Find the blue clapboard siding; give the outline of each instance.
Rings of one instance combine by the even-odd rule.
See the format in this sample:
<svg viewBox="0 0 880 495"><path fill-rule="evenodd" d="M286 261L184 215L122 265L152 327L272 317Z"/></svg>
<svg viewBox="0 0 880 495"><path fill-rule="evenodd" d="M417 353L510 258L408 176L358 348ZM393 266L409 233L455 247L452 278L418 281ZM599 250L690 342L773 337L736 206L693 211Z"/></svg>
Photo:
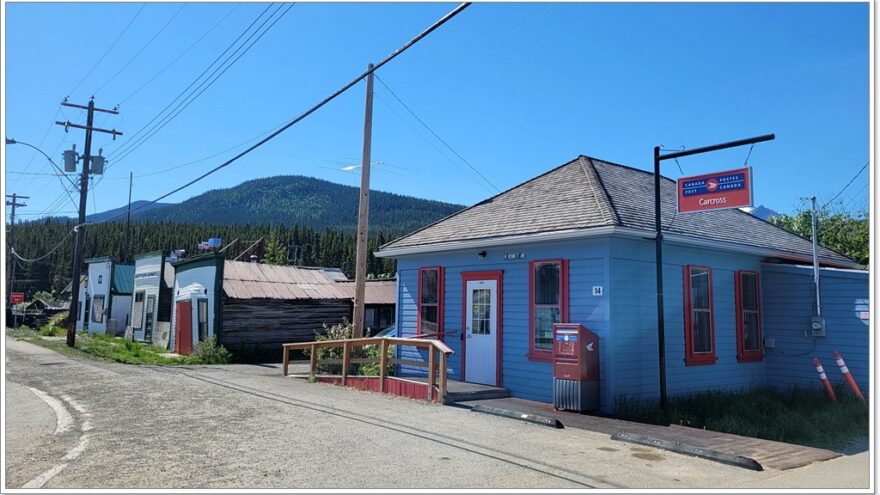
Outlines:
<svg viewBox="0 0 880 495"><path fill-rule="evenodd" d="M813 362L813 357L819 357L831 382L844 382L833 358L833 351L840 352L863 393L867 395L869 391L869 321L859 318L858 312L868 311L869 283L867 271L821 269L820 274L822 313L826 318L826 337L814 339L803 334L809 333L811 318L814 314L815 294L811 267L774 265L764 264L763 269L763 308L764 336L775 339L775 348L765 350L768 384L779 386L797 385L806 386L821 386Z"/></svg>
<svg viewBox="0 0 880 495"><path fill-rule="evenodd" d="M425 266L443 266L445 270L445 286L444 327L447 332L460 332L462 325L462 272L503 270L502 357L502 384L516 397L548 402L552 400L552 363L528 361L529 339L528 276L529 262L533 260L562 258L569 260L570 321L584 324L600 336L600 392L603 405L612 403L613 393L606 385L613 368L608 366L606 349L610 333L610 314L608 282L608 240L515 245L499 249L487 249L487 256L480 260L476 251L437 253L421 256L406 256L398 259L398 323L401 336L413 336L416 331L418 268ZM456 353L450 361L451 379L461 380L461 346L460 333L447 337L446 342ZM413 350L402 349L399 356L406 359L419 359ZM504 260L505 253L525 253L525 259ZM592 296L592 286L604 286L604 296ZM401 373L417 373L417 370L402 368Z"/></svg>
<svg viewBox="0 0 880 495"><path fill-rule="evenodd" d="M760 271L760 259L754 256L686 247L666 242L664 246L664 303L667 391L669 396L683 395L701 390L746 388L765 383L765 366L763 362L739 363L736 358L736 336L734 272L742 269ZM659 379L658 370L655 248L653 242L614 238L611 242L611 316L614 338L613 343L614 381L611 385L617 395L651 400L659 396ZM684 366L684 288L683 269L685 265L709 266L712 270L715 339L717 362L711 365Z"/></svg>

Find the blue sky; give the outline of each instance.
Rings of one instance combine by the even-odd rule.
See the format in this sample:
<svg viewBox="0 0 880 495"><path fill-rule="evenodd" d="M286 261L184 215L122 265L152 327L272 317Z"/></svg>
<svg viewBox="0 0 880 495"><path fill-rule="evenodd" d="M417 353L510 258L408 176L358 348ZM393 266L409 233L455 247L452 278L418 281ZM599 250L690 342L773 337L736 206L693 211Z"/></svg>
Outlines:
<svg viewBox="0 0 880 495"><path fill-rule="evenodd" d="M377 73L402 101L495 186L504 190L582 154L650 170L654 145L695 147L772 132L778 139L755 146L749 159L755 175L755 203L791 213L806 195L830 201L869 159L869 4L830 4L596 4L475 4ZM85 123L85 112L58 106L63 96L84 104L93 93L98 107L120 106L120 116L97 115L96 124L127 133L115 141L96 133L95 146L111 157L107 172L90 193L88 213L125 205L129 171L135 173L134 199L152 199L205 172L245 147L193 164L177 167L238 145L298 115L452 9L455 4L297 4L208 90L144 144L120 160L127 141L188 85L265 9L267 4L198 4L138 3L6 3L6 136L37 145L56 159L74 142L82 152L84 132L52 125L54 119ZM285 174L301 174L356 186L360 172L339 170L361 160L364 83L360 84L242 160L166 200L178 202L210 189L230 187L249 179ZM374 189L470 205L496 192L440 143L377 80L373 130ZM74 211L57 177L42 175L52 172L45 159L21 145L6 146L6 191L32 196L22 214ZM743 166L749 147L680 159L685 176ZM868 206L867 170L838 199L850 210ZM675 179L682 174L674 162L666 162L662 173ZM179 61L135 93L179 55ZM108 52L108 48L132 19L129 29ZM77 85L106 51L106 57Z"/></svg>

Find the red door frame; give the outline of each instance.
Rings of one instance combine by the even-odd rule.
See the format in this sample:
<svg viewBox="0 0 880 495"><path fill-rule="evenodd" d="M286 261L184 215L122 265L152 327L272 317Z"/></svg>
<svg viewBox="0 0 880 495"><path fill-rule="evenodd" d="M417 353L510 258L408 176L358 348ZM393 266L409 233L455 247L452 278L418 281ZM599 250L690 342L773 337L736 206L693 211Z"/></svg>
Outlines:
<svg viewBox="0 0 880 495"><path fill-rule="evenodd" d="M177 301L176 316L175 353L183 355L188 355L192 353L192 306L191 301ZM182 318L182 315L186 315L186 318Z"/></svg>
<svg viewBox="0 0 880 495"><path fill-rule="evenodd" d="M496 281L497 292L496 297L497 306L496 311L496 323L497 328L496 339L496 386L502 386L502 346L503 282L503 270L489 271L461 272L462 288L462 324L461 328L462 336L461 369L462 381L466 381L466 350L467 338L466 334L467 320L467 281L492 280Z"/></svg>

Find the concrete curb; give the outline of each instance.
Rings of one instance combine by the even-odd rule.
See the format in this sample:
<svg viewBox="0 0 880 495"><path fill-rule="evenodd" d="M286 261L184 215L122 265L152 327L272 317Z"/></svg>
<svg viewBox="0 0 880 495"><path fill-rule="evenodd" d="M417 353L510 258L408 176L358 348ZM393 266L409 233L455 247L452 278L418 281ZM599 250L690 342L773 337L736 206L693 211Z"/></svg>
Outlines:
<svg viewBox="0 0 880 495"><path fill-rule="evenodd" d="M480 404L471 407L471 412L479 412L518 420L559 429L565 428L559 420L545 416L525 413L504 409L491 407Z"/></svg>
<svg viewBox="0 0 880 495"><path fill-rule="evenodd" d="M632 433L622 432L617 432L610 436L612 440L624 441L662 449L686 455L694 456L713 461L734 466L757 471L763 471L762 465L753 459L747 457L729 454L709 449L705 449L692 446L673 441L664 440Z"/></svg>

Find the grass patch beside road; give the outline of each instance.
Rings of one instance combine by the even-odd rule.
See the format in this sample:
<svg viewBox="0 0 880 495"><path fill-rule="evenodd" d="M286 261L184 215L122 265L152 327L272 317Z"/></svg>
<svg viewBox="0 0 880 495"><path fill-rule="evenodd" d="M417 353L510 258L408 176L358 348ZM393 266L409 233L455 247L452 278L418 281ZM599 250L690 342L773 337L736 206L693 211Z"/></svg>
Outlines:
<svg viewBox="0 0 880 495"><path fill-rule="evenodd" d="M16 329L7 329L7 334L16 339L25 341L51 349L68 356L105 361L113 361L127 364L144 365L224 364L229 362L229 355L222 346L218 346L214 343L200 342L192 356L167 356L168 350L158 347L120 338L101 334L77 333L76 348L70 348L64 340L45 338L45 336L54 336L54 332L42 329L38 332L27 327L20 327Z"/></svg>
<svg viewBox="0 0 880 495"><path fill-rule="evenodd" d="M747 392L732 392L716 391L699 393L684 397L670 399L668 403L668 418L669 423L752 437L830 449L840 448L852 440L869 436L869 404L859 401L847 387L838 384L835 389L839 404L831 403L822 390L805 388L792 388L787 390L759 389ZM664 416L657 403L622 398L617 401L617 413L620 418L654 422L661 422Z"/></svg>

